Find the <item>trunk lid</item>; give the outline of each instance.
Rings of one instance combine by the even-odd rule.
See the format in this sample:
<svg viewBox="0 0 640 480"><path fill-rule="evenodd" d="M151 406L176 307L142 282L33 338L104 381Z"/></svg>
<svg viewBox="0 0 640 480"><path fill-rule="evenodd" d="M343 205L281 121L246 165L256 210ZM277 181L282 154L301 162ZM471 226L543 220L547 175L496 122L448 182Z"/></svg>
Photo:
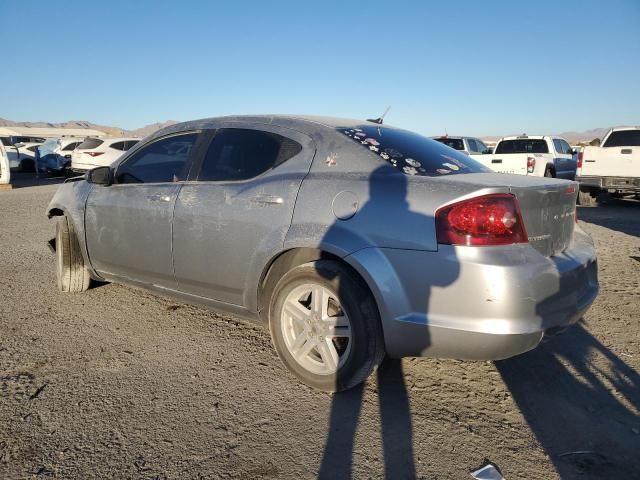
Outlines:
<svg viewBox="0 0 640 480"><path fill-rule="evenodd" d="M511 187L511 191L518 199L529 242L533 247L545 256L551 256L559 254L569 246L575 225L576 200L578 189L578 184L574 182L558 181L547 183L543 181L540 185Z"/></svg>

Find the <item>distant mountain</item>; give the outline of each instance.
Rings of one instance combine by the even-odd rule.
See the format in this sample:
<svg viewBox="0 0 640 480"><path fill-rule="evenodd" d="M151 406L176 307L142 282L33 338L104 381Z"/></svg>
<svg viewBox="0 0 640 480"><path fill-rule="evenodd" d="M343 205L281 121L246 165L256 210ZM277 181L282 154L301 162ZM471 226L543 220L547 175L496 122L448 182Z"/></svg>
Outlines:
<svg viewBox="0 0 640 480"><path fill-rule="evenodd" d="M48 127L53 128L79 128L94 129L102 131L114 136L135 136L144 137L164 127L178 123L177 121L170 120L163 122L158 122L133 130L127 130L119 127L100 125L87 121L77 121L73 120L69 121L56 123L46 122L16 122L11 120L0 118L0 127L5 127L18 126L44 128Z"/></svg>

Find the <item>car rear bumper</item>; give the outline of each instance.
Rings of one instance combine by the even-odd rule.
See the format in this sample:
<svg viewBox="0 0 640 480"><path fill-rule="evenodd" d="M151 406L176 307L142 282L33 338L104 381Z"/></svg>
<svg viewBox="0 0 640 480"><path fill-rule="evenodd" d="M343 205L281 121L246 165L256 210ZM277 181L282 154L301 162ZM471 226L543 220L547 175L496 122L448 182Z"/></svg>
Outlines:
<svg viewBox="0 0 640 480"><path fill-rule="evenodd" d="M511 357L534 348L547 331L554 331L577 322L591 305L598 293L597 266L594 246L589 236L576 226L571 245L560 255L546 258L528 244L500 247L465 247L439 246L439 252L370 248L353 253L349 258L371 287L380 310L387 353L390 357L426 356L475 360L493 360Z"/></svg>
<svg viewBox="0 0 640 480"><path fill-rule="evenodd" d="M580 184L580 186L587 187L595 187L600 189L621 191L640 192L640 177L617 177L613 176L609 177L595 176L577 176L576 179Z"/></svg>

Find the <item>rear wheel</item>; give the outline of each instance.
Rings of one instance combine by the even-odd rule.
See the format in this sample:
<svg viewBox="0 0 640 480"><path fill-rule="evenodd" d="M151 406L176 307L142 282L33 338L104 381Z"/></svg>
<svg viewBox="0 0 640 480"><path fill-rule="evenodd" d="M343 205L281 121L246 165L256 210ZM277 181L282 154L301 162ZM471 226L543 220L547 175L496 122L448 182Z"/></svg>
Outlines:
<svg viewBox="0 0 640 480"><path fill-rule="evenodd" d="M74 293L85 291L89 288L90 280L89 270L85 264L76 234L72 224L65 215L57 217L56 228L56 248L57 266L56 270L57 284L60 291Z"/></svg>
<svg viewBox="0 0 640 480"><path fill-rule="evenodd" d="M348 389L362 382L377 368L384 356L384 347L379 315L372 295L359 277L348 268L335 261L321 260L304 264L294 268L284 275L275 287L269 309L269 320L271 335L276 351L289 370L304 383L314 388L326 391L340 391Z"/></svg>
<svg viewBox="0 0 640 480"><path fill-rule="evenodd" d="M580 188L578 195L578 204L582 206L595 206L597 203L597 193L590 189L584 189Z"/></svg>
<svg viewBox="0 0 640 480"><path fill-rule="evenodd" d="M552 169L548 167L547 167L545 171L544 177L553 178L555 177L555 175Z"/></svg>

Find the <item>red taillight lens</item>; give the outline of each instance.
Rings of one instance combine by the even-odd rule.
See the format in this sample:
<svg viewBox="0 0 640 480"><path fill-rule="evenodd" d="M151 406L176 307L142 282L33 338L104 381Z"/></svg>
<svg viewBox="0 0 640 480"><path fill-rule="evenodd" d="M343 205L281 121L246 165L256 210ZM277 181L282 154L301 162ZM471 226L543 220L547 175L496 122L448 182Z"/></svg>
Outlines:
<svg viewBox="0 0 640 480"><path fill-rule="evenodd" d="M533 173L535 169L535 165L536 161L534 157L528 157L527 160L527 173Z"/></svg>
<svg viewBox="0 0 640 480"><path fill-rule="evenodd" d="M96 157L103 154L105 152L84 152L84 153L93 157Z"/></svg>
<svg viewBox="0 0 640 480"><path fill-rule="evenodd" d="M579 152L577 158L576 168L582 168L583 161L583 157L584 153L583 152Z"/></svg>
<svg viewBox="0 0 640 480"><path fill-rule="evenodd" d="M491 194L459 202L439 209L435 215L437 240L439 244L484 246L493 245L504 245L518 243L527 243L528 241L517 199L512 194Z"/></svg>

